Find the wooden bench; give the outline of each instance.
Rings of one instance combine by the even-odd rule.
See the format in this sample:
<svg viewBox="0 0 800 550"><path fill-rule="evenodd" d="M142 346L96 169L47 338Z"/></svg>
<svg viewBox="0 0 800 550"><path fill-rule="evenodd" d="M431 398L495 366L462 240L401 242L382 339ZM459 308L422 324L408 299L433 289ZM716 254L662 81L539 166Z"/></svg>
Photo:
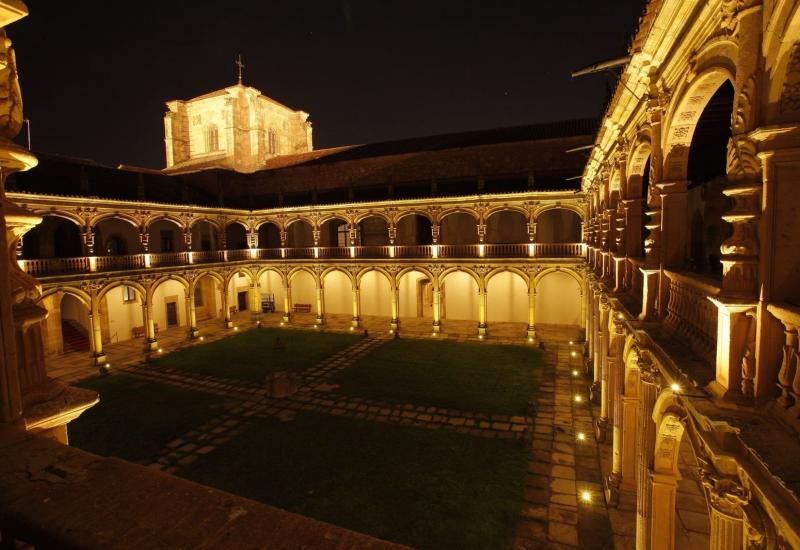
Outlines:
<svg viewBox="0 0 800 550"><path fill-rule="evenodd" d="M144 326L136 326L132 328L133 337L136 338L144 337L146 331Z"/></svg>
<svg viewBox="0 0 800 550"><path fill-rule="evenodd" d="M311 304L295 304L293 307L293 311L296 313L310 313L312 308Z"/></svg>

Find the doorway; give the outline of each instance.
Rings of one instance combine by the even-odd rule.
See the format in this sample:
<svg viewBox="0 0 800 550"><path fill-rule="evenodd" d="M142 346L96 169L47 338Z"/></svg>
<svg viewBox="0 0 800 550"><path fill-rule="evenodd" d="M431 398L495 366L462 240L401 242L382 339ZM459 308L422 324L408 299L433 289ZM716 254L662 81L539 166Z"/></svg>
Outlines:
<svg viewBox="0 0 800 550"><path fill-rule="evenodd" d="M166 304L167 320L167 326L177 326L178 324L177 306L177 302L169 302Z"/></svg>
<svg viewBox="0 0 800 550"><path fill-rule="evenodd" d="M237 293L238 305L238 311L247 311L247 299L248 291L241 291Z"/></svg>

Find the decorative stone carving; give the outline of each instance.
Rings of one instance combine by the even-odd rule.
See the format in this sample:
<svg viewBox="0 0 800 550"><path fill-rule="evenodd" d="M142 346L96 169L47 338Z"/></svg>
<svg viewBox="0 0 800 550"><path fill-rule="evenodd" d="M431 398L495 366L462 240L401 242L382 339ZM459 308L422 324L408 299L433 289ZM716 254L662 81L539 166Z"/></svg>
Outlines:
<svg viewBox="0 0 800 550"><path fill-rule="evenodd" d="M790 52L785 78L780 97L780 113L794 113L800 111L800 42L795 42Z"/></svg>
<svg viewBox="0 0 800 550"><path fill-rule="evenodd" d="M755 105L757 85L755 77L751 76L747 81L738 95L732 122L733 134L740 134L748 131L754 126L754 111L753 106Z"/></svg>
<svg viewBox="0 0 800 550"><path fill-rule="evenodd" d="M11 46L12 42L7 36L4 29L0 29L0 135L10 140L14 138L21 130L23 121L21 93L18 80L15 53Z"/></svg>
<svg viewBox="0 0 800 550"><path fill-rule="evenodd" d="M757 156L757 145L743 135L736 135L731 137L728 143L727 166L726 170L729 179L734 180L755 179L761 177L761 164Z"/></svg>

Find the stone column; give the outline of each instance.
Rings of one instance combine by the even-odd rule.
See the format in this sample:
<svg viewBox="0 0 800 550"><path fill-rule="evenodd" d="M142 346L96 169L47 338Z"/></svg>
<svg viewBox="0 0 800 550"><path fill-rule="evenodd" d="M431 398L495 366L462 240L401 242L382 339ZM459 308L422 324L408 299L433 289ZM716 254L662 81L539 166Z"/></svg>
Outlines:
<svg viewBox="0 0 800 550"><path fill-rule="evenodd" d="M675 544L676 496L678 479L673 475L651 472L650 480L652 493L651 508L651 527L650 540L652 550L674 550Z"/></svg>
<svg viewBox="0 0 800 550"><path fill-rule="evenodd" d="M687 191L688 181L683 181L663 182L656 184L661 194L661 265L666 268L679 269L684 266L688 239L688 195ZM658 315L662 318L666 316L669 291L669 284L662 270L659 276L659 288Z"/></svg>
<svg viewBox="0 0 800 550"><path fill-rule="evenodd" d="M223 285L222 299L223 315L224 324L225 328L233 328L233 323L231 317L229 303L229 299L227 285Z"/></svg>
<svg viewBox="0 0 800 550"><path fill-rule="evenodd" d="M146 227L140 228L139 238L142 249L142 253L149 253L149 233Z"/></svg>
<svg viewBox="0 0 800 550"><path fill-rule="evenodd" d="M353 316L351 324L352 328L359 328L361 319L360 318L360 289L354 284L352 291L352 304Z"/></svg>
<svg viewBox="0 0 800 550"><path fill-rule="evenodd" d="M289 283L286 283L284 287L284 315L282 320L286 323L291 322L292 314L292 306L291 287Z"/></svg>
<svg viewBox="0 0 800 550"><path fill-rule="evenodd" d="M185 298L187 314L188 335L191 340L199 336L199 329L197 328L196 309L193 292L189 289L185 289Z"/></svg>
<svg viewBox="0 0 800 550"><path fill-rule="evenodd" d="M599 300L599 309L600 315L596 335L597 338L596 353L593 372L593 382L591 386L592 399L596 400L600 394L603 371L607 368L606 365L609 343L609 333L608 329L609 323L609 315L610 305L606 296L601 296Z"/></svg>
<svg viewBox="0 0 800 550"><path fill-rule="evenodd" d="M392 281L391 284L392 285L391 292L391 314L390 329L394 331L399 330L399 289L397 286L396 281Z"/></svg>
<svg viewBox="0 0 800 550"><path fill-rule="evenodd" d="M315 320L317 324L321 325L325 323L324 310L324 287L322 282L320 282L316 290L317 306L317 315Z"/></svg>
<svg viewBox="0 0 800 550"><path fill-rule="evenodd" d="M536 328L535 307L536 291L533 285L534 283L532 279L528 293L528 319L527 336L529 339L536 338Z"/></svg>
<svg viewBox="0 0 800 550"><path fill-rule="evenodd" d="M487 332L487 292L485 288L479 288L478 297L478 336L485 336Z"/></svg>
<svg viewBox="0 0 800 550"><path fill-rule="evenodd" d="M102 366L106 363L107 359L103 349L102 335L99 308L93 306L93 310L89 314L89 320L91 335L91 339L94 364L98 366Z"/></svg>
<svg viewBox="0 0 800 550"><path fill-rule="evenodd" d="M710 520L710 550L716 550L745 549L745 519L744 508L749 500L749 495L736 479L719 477L712 474L704 466L701 470L701 481L706 490L709 504Z"/></svg>
<svg viewBox="0 0 800 550"><path fill-rule="evenodd" d="M656 427L652 417L654 406L657 398L660 381L660 373L655 365L646 357L640 355L639 366L641 380L639 387L639 406L637 431L639 438L637 458L637 515L636 548L643 549L651 549L652 488L653 488L651 476L656 434Z"/></svg>
<svg viewBox="0 0 800 550"><path fill-rule="evenodd" d="M601 380L601 406L600 417L597 421L596 430L598 441L605 441L609 418L613 419L616 407L616 396L619 392L617 372L620 368L622 360L622 349L624 345L624 322L619 317L619 313L612 311L611 314L614 331L611 335L606 359Z"/></svg>
<svg viewBox="0 0 800 550"><path fill-rule="evenodd" d="M433 288L432 294L432 298L433 302L432 307L432 312L433 318L432 329L434 334L441 332L440 304L441 298L441 292L438 286Z"/></svg>
<svg viewBox="0 0 800 550"><path fill-rule="evenodd" d="M256 283L250 283L248 296L249 295L251 315L251 319L254 323L259 324L261 315L260 286Z"/></svg>
<svg viewBox="0 0 800 550"><path fill-rule="evenodd" d="M158 349L158 342L155 333L155 321L153 317L153 312L151 300L145 300L142 304L143 317L146 333L145 351L150 351Z"/></svg>

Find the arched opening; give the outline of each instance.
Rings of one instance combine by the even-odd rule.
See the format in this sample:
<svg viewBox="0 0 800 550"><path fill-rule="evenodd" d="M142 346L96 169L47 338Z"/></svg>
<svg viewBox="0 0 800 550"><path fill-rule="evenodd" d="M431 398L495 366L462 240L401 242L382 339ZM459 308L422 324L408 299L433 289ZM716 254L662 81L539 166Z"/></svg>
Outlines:
<svg viewBox="0 0 800 550"><path fill-rule="evenodd" d="M100 221L95 227L95 254L100 255L114 256L141 253L141 248L138 230L133 224L123 219L112 217Z"/></svg>
<svg viewBox="0 0 800 550"><path fill-rule="evenodd" d="M177 223L170 219L162 218L153 222L148 226L149 244L149 250L153 253L160 253L181 252L185 251L186 247L182 229Z"/></svg>
<svg viewBox="0 0 800 550"><path fill-rule="evenodd" d="M506 271L494 275L487 284L487 323L520 323L524 325L523 332L527 326L528 320L528 301L527 282L518 274L511 271Z"/></svg>
<svg viewBox="0 0 800 550"><path fill-rule="evenodd" d="M400 319L411 319L432 318L433 290L432 284L430 278L425 274L419 271L410 271L403 274L398 280L399 308L399 315Z"/></svg>
<svg viewBox="0 0 800 550"><path fill-rule="evenodd" d="M358 231L360 242L359 244L363 246L385 246L389 244L388 225L384 219L378 216L370 216L361 220L358 224Z"/></svg>
<svg viewBox="0 0 800 550"><path fill-rule="evenodd" d="M725 80L707 103L694 129L687 160L689 243L689 268L692 272L722 276L720 245L731 235L731 226L721 218L730 208L730 201L722 192L726 183L727 147L731 134L731 120L734 98L734 89L730 80Z"/></svg>
<svg viewBox="0 0 800 550"><path fill-rule="evenodd" d="M283 311L285 296L285 292L282 280L280 274L271 270L266 270L259 277L259 284L262 313L278 313Z"/></svg>
<svg viewBox="0 0 800 550"><path fill-rule="evenodd" d="M328 247L340 247L349 246L349 227L346 221L340 218L330 218L321 224L320 229L320 233L319 246Z"/></svg>
<svg viewBox="0 0 800 550"><path fill-rule="evenodd" d="M310 318L315 315L316 293L316 283L313 276L308 272L304 270L299 270L292 274L290 280L290 284L292 303L295 309L292 315L297 315L299 311L307 311L308 313L300 313L299 318Z"/></svg>
<svg viewBox="0 0 800 550"><path fill-rule="evenodd" d="M239 222L232 222L226 226L225 230L226 242L226 248L229 250L239 250L248 248L247 239L247 232L245 227Z"/></svg>
<svg viewBox="0 0 800 550"><path fill-rule="evenodd" d="M226 291L229 312L232 316L238 313L250 310L251 306L249 298L250 288L250 278L247 273L240 271L235 274L229 279Z"/></svg>
<svg viewBox="0 0 800 550"><path fill-rule="evenodd" d="M66 293L61 297L60 308L61 349L64 353L75 352L88 352L90 349L90 344L91 330L89 320L89 309L84 303L72 294Z"/></svg>
<svg viewBox="0 0 800 550"><path fill-rule="evenodd" d="M391 317L391 285L389 279L381 272L374 269L363 274L360 283L360 291L361 311L362 315L382 317Z"/></svg>
<svg viewBox="0 0 800 550"><path fill-rule="evenodd" d="M447 245L457 245L474 244L478 243L478 235L477 220L470 214L462 212L456 212L445 217L441 220L440 229L440 243Z"/></svg>
<svg viewBox="0 0 800 550"><path fill-rule="evenodd" d="M258 227L258 248L280 248L281 244L279 227L275 224L271 222L265 222Z"/></svg>
<svg viewBox="0 0 800 550"><path fill-rule="evenodd" d="M185 287L181 282L173 279L169 279L163 281L156 286L152 294L152 303L153 319L159 328L159 330L166 330L186 326L186 318Z"/></svg>
<svg viewBox="0 0 800 550"><path fill-rule="evenodd" d="M508 244L527 243L528 239L527 218L520 212L512 210L503 210L494 213L487 218L486 223L486 243L491 244Z"/></svg>
<svg viewBox="0 0 800 550"><path fill-rule="evenodd" d="M467 272L455 271L446 275L441 283L441 319L450 321L457 320L464 321L471 320L478 321L478 286L476 280Z"/></svg>
<svg viewBox="0 0 800 550"><path fill-rule="evenodd" d="M222 310L221 293L221 283L213 276L205 274L195 282L193 294L192 298L194 302L196 320L199 322L220 318Z"/></svg>
<svg viewBox="0 0 800 550"><path fill-rule="evenodd" d="M314 244L312 226L307 222L303 220L296 220L287 227L287 246L293 248L303 248L312 247Z"/></svg>
<svg viewBox="0 0 800 550"><path fill-rule="evenodd" d="M80 229L75 223L68 219L52 215L45 215L41 223L30 230L22 237L23 257L29 259L63 257L75 257L83 255L83 249L81 240Z"/></svg>
<svg viewBox="0 0 800 550"><path fill-rule="evenodd" d="M541 325L581 326L581 287L578 281L571 275L562 271L552 271L541 277L536 285L535 310L537 327Z"/></svg>
<svg viewBox="0 0 800 550"><path fill-rule="evenodd" d="M101 331L103 343L113 343L125 341L136 338L141 338L145 337L142 306L142 296L133 286L119 285L106 292L99 304Z"/></svg>
<svg viewBox="0 0 800 550"><path fill-rule="evenodd" d="M324 298L324 314L333 314L352 315L353 308L352 293L352 287L350 279L344 272L338 270L334 270L327 273L323 278Z"/></svg>
<svg viewBox="0 0 800 550"><path fill-rule="evenodd" d="M191 229L192 237L192 249L195 251L212 251L219 250L218 233L217 227L213 224L206 220L199 220L193 224Z"/></svg>
<svg viewBox="0 0 800 550"><path fill-rule="evenodd" d="M563 208L554 208L542 212L538 217L536 223L536 241L539 243L577 243L581 242L581 218L577 213L571 210Z"/></svg>
<svg viewBox="0 0 800 550"><path fill-rule="evenodd" d="M431 223L429 219L423 216L416 214L411 214L401 218L396 225L396 245L430 245L432 242Z"/></svg>

